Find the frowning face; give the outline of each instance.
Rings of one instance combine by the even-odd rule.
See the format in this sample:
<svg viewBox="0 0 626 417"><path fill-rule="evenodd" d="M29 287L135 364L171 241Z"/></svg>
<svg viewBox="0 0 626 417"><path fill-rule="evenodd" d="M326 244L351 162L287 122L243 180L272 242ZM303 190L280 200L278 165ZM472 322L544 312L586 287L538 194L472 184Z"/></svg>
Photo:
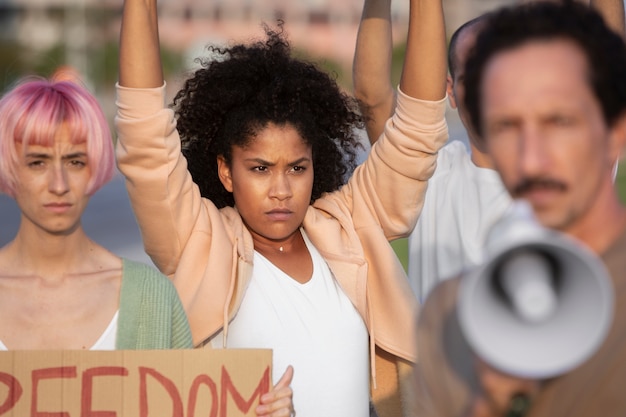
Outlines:
<svg viewBox="0 0 626 417"><path fill-rule="evenodd" d="M307 144L296 129L291 124L279 125L271 123L254 136L246 146L233 146L230 165L222 158L218 159L220 178L225 188L234 195L235 205L255 241L267 241L279 242L290 238L299 228L310 204L314 177L311 145Z"/></svg>
<svg viewBox="0 0 626 417"><path fill-rule="evenodd" d="M45 146L28 144L24 147L18 144L19 162L17 166L17 183L14 196L22 215L21 227L32 228L51 234L69 234L80 226L80 219L88 202L87 187L91 177L91 171L88 163L86 142L76 144L71 142L69 133L63 124L57 131L53 146Z"/></svg>

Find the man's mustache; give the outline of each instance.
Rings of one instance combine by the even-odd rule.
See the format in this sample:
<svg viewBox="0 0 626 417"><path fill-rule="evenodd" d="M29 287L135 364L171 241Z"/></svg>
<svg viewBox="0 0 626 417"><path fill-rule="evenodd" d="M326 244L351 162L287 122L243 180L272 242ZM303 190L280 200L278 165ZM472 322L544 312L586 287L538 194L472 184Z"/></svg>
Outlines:
<svg viewBox="0 0 626 417"><path fill-rule="evenodd" d="M529 192L536 190L549 190L564 191L567 189L567 185L561 181L549 178L525 178L513 188L513 192L514 196L521 196Z"/></svg>

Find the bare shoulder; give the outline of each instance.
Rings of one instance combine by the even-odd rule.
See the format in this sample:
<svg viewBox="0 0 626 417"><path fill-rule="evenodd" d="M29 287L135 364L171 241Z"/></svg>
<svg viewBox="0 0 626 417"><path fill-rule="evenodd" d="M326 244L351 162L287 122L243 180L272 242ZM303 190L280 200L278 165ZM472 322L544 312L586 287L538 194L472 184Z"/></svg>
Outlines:
<svg viewBox="0 0 626 417"><path fill-rule="evenodd" d="M95 273L107 271L117 271L121 274L123 263L122 259L105 248L96 244L92 249L87 260L88 262L85 266L85 271Z"/></svg>

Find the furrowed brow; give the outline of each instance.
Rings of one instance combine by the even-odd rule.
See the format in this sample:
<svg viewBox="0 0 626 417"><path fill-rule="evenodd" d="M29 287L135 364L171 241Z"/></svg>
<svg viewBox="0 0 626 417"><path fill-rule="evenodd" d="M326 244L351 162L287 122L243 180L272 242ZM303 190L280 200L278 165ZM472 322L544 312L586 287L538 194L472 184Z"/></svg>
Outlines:
<svg viewBox="0 0 626 417"><path fill-rule="evenodd" d="M304 162L310 162L310 158L306 157L302 157L297 160L290 163L289 162L289 166L294 166L302 164Z"/></svg>
<svg viewBox="0 0 626 417"><path fill-rule="evenodd" d="M86 158L87 156L88 155L84 152L76 152L74 153L69 154L62 156L62 157L63 160L67 160L81 158Z"/></svg>

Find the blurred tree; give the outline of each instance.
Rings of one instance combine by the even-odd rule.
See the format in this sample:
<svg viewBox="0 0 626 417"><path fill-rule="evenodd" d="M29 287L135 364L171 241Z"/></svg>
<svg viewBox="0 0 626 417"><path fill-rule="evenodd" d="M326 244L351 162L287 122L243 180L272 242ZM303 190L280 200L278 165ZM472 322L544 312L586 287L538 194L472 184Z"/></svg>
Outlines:
<svg viewBox="0 0 626 417"><path fill-rule="evenodd" d="M117 82L118 76L118 45L117 41L110 41L97 50L92 53L90 69L90 76L92 81L96 86L105 87L111 87ZM183 70L184 58L182 53L165 48L161 49L164 74L166 79L173 75L177 74Z"/></svg>
<svg viewBox="0 0 626 417"><path fill-rule="evenodd" d="M392 85L396 86L399 84L400 80L406 47L404 43L394 47L392 51L392 64L391 73Z"/></svg>
<svg viewBox="0 0 626 417"><path fill-rule="evenodd" d="M25 69L27 73L34 74L39 76L48 77L54 73L58 67L67 64L66 59L66 49L64 44L56 44L55 46L33 56L28 65Z"/></svg>
<svg viewBox="0 0 626 417"><path fill-rule="evenodd" d="M23 56L19 47L15 42L5 41L0 41L0 67L0 91L4 91L14 83L25 71L25 65L23 61Z"/></svg>

